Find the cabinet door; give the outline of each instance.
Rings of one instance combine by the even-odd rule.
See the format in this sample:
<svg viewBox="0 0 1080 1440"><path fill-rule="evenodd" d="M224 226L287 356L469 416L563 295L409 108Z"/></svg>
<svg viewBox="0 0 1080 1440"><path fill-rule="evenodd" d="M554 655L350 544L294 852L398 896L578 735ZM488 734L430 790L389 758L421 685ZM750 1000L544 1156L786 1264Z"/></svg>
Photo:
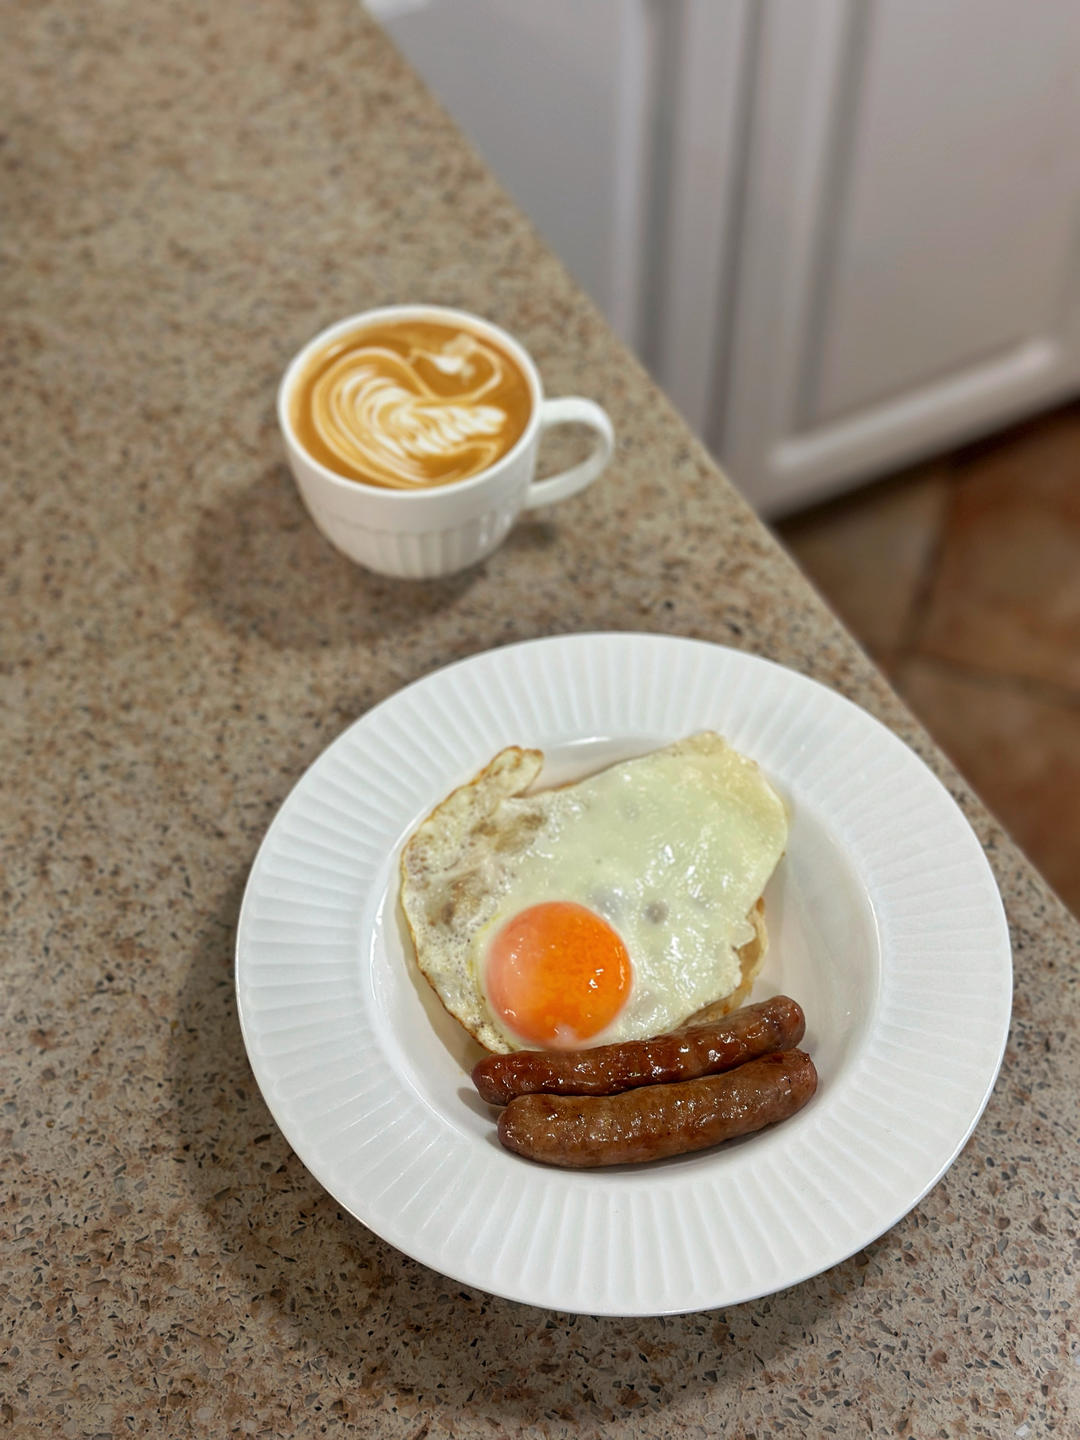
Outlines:
<svg viewBox="0 0 1080 1440"><path fill-rule="evenodd" d="M732 476L761 509L777 512L993 427L1080 388L1080 10L1073 0L820 0L767 0L757 10L758 32L727 369L718 379L720 411L710 439Z"/></svg>

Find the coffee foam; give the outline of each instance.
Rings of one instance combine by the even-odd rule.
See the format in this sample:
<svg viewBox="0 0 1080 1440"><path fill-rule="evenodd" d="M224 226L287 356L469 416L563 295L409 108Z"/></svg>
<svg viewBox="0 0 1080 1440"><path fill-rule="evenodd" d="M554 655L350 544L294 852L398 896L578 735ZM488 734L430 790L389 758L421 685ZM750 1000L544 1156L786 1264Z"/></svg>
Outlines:
<svg viewBox="0 0 1080 1440"><path fill-rule="evenodd" d="M316 459L346 477L396 489L428 488L469 478L489 468L513 447L527 424L533 402L523 373L502 349L464 328L431 321L399 321L363 329L335 339L313 356L295 387L292 418L299 439Z"/></svg>

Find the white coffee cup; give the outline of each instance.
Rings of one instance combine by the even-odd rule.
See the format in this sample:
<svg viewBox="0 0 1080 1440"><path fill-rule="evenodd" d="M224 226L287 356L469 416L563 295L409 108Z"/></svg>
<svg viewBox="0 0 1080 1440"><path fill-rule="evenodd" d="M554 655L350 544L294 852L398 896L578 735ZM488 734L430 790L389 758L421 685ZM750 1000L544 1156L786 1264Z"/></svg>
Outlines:
<svg viewBox="0 0 1080 1440"><path fill-rule="evenodd" d="M614 451L614 431L608 415L596 402L580 397L544 398L539 373L529 354L507 332L479 317L453 308L417 304L392 306L360 313L339 321L313 338L290 362L278 389L277 414L292 471L304 503L319 530L341 553L374 572L404 578L430 578L457 572L489 555L502 543L520 512L570 497L590 485L605 469ZM390 321L425 320L458 326L486 338L509 353L527 381L533 403L523 434L508 452L487 469L471 478L419 490L396 490L343 477L312 457L298 440L289 415L292 390L312 354L343 333ZM555 476L533 480L541 436L552 426L577 422L592 428L598 440L586 460Z"/></svg>

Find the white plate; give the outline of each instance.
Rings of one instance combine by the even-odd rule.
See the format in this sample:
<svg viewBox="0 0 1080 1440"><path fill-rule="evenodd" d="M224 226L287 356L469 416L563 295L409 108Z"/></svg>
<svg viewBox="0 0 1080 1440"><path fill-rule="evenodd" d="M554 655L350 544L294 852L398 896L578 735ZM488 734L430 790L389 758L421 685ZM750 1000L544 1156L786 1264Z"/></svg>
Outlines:
<svg viewBox="0 0 1080 1440"><path fill-rule="evenodd" d="M990 1095L1004 1049L1011 1002L1011 953L1001 901L978 841L942 785L900 739L856 706L811 680L762 659L702 642L655 635L601 634L551 638L488 652L434 673L388 699L350 727L309 769L281 807L257 855L243 900L237 943L237 995L244 1038L256 1078L275 1119L301 1160L343 1207L396 1247L451 1278L506 1297L565 1311L621 1315L675 1313L732 1304L785 1287L834 1265L888 1229L935 1184L963 1146ZM761 764L791 808L789 849L765 895L771 946L753 998L784 990L802 1003L821 1086L813 1102L782 1126L718 1149L651 1165L585 1173L547 1169L501 1150L490 1111L473 1092L467 1072L479 1050L433 998L403 941L397 904L399 847L433 805L510 742L538 746L549 756L543 779L557 783L704 728L716 729Z"/></svg>

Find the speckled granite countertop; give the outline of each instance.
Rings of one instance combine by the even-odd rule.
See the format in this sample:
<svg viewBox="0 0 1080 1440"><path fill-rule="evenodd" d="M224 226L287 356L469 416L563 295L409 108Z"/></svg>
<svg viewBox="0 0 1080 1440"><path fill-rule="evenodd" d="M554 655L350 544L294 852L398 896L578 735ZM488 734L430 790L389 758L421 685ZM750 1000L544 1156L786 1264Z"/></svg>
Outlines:
<svg viewBox="0 0 1080 1440"><path fill-rule="evenodd" d="M5 1174L0 1433L67 1437L140 1435L567 1436L1067 1436L1080 1424L1077 1315L1078 1139L1077 927L954 774L511 206L354 1L81 6L23 1L4 12L3 447L5 462L3 625L5 1040L0 1066ZM648 1321L574 1319L464 1291L394 1251L342 1213L290 1152L267 1113L245 1060L232 997L232 942L242 888L260 837L294 779L340 729L379 699L443 662L521 637L600 628L672 631L744 647L816 676L881 716L941 773L984 840L1006 900L1018 966L1015 1017L1002 1078L971 1143L928 1199L878 1242L817 1280L730 1311ZM288 354L325 322L366 306L417 297L466 306L504 322L534 350L551 391L592 393L610 409L621 440L613 473L586 495L518 526L509 544L475 573L429 586L376 580L331 552L306 519L283 465L271 405Z"/></svg>

